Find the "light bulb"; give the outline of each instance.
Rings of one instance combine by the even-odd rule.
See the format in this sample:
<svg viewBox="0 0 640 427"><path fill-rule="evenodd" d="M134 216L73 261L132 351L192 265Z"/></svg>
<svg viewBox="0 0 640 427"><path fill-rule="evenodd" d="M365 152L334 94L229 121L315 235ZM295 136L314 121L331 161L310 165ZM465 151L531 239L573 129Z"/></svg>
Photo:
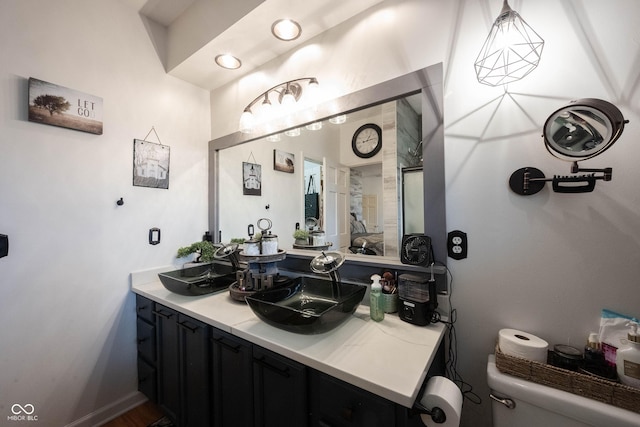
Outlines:
<svg viewBox="0 0 640 427"><path fill-rule="evenodd" d="M281 19L273 23L271 30L273 35L277 38L284 41L289 41L297 39L301 33L301 27L297 22L290 19Z"/></svg>
<svg viewBox="0 0 640 427"><path fill-rule="evenodd" d="M294 106L296 104L296 100L295 97L289 88L287 87L285 90L281 103L282 106L286 108L290 108Z"/></svg>
<svg viewBox="0 0 640 427"><path fill-rule="evenodd" d="M307 102L312 103L313 103L317 102L319 93L319 84L317 80L318 79L312 78L307 86L306 93Z"/></svg>
<svg viewBox="0 0 640 427"><path fill-rule="evenodd" d="M246 108L243 112L240 118L239 128L241 133L252 133L254 130L254 117L250 109Z"/></svg>

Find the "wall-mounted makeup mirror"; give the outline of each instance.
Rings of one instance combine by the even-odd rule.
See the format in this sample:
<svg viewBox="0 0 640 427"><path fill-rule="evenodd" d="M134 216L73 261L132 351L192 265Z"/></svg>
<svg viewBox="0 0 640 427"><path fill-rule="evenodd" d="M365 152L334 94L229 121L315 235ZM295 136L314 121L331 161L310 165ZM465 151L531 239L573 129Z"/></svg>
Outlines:
<svg viewBox="0 0 640 427"><path fill-rule="evenodd" d="M290 118L290 127L275 130L267 135L249 135L238 132L210 141L210 228L217 240L227 242L231 239L245 237L247 225L263 217L270 218L282 249L291 250L294 240L292 235L296 225L305 226L305 195L317 191L320 223L333 250L341 250L354 257L366 255L351 254L348 248L354 244L351 228L351 218L369 225L367 234L379 234L383 244L377 247L376 257L383 257L387 261L399 261L398 250L403 233L402 168L409 166L423 167L423 200L419 217L424 220L424 232L432 237L436 259L446 261L446 235L444 173L444 148L442 94L442 65L438 64L330 101ZM358 157L351 147L356 130L364 124L375 124L381 128L383 147L378 154L369 158ZM259 195L243 193L243 163L259 165L261 188ZM407 115L413 116L422 132L418 136L405 121ZM413 159L413 165L398 159L398 154ZM346 114L346 121L340 124L335 118Z"/></svg>
<svg viewBox="0 0 640 427"><path fill-rule="evenodd" d="M509 185L513 192L522 195L532 195L542 190L547 182L551 182L553 190L560 193L580 193L593 191L597 180L610 181L612 177L612 168L592 169L583 169L578 166L578 161L590 159L600 154L612 146L622 133L627 122L618 108L607 101L593 98L585 98L574 101L551 114L544 124L543 135L545 146L548 152L558 159L572 162L571 173L587 172L582 175L555 176L547 179L542 171L533 167L521 168L514 172L510 178Z"/></svg>

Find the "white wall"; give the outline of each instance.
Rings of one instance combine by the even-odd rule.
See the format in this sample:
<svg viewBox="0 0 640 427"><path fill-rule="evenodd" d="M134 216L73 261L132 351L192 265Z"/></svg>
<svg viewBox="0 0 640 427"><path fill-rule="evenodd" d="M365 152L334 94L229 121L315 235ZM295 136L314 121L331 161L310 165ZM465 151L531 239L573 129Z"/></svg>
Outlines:
<svg viewBox="0 0 640 427"><path fill-rule="evenodd" d="M174 262L176 249L199 239L207 226L207 142L210 138L209 93L166 75L137 12L122 2L111 0L58 0L54 1L4 0L0 4L0 80L2 99L0 106L0 233L10 236L9 256L0 260L0 424L5 425L13 404L33 404L40 426L91 425L137 399L135 323L134 297L130 292L129 272ZM104 98L104 134L100 136L27 122L27 78L31 76ZM168 190L132 187L133 138L144 138L154 125L162 143L171 147L170 184ZM147 244L148 229L160 226L163 240L157 247ZM115 205L123 196L124 206ZM158 142L152 132L148 140Z"/></svg>
<svg viewBox="0 0 640 427"><path fill-rule="evenodd" d="M499 0L389 0L310 41L307 45L212 94L212 138L235 132L238 118L245 104L268 86L304 75L316 75L327 97L348 93L441 61L445 67L445 127L448 228L466 231L469 237L468 259L448 262L453 276L453 303L458 311L457 331L459 371L483 400L482 405L464 404L464 426L490 426L490 406L485 378L486 356L493 351L498 330L504 327L523 329L553 342L582 347L590 331L597 329L602 307L639 317L640 297L637 284L640 273L640 193L637 189L640 173L635 160L640 156L640 109L639 78L640 2L633 0L590 1L566 0L511 1L511 5L546 41L540 67L507 89L484 86L475 81L473 63L503 2ZM559 195L547 189L532 197L518 197L506 185L512 172L523 166L537 166L549 176L569 173L569 166L546 153L540 135L546 117L570 100L584 97L602 98L616 104L630 121L620 140L605 154L584 163L585 167L613 167L613 182L599 182L593 194Z"/></svg>

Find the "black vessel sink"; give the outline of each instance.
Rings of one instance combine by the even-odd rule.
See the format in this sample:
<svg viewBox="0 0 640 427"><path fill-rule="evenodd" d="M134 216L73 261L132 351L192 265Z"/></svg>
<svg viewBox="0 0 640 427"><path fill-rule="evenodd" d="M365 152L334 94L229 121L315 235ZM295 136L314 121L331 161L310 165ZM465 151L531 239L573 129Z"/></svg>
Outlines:
<svg viewBox="0 0 640 427"><path fill-rule="evenodd" d="M195 296L207 294L228 288L236 279L235 270L230 266L225 264L211 263L158 274L160 280L166 289L172 292L183 295L191 296Z"/></svg>
<svg viewBox="0 0 640 427"><path fill-rule="evenodd" d="M365 295L366 287L360 285L337 283L331 281L306 277L298 277L288 285L268 290L260 291L246 298L247 302L253 311L260 319L273 326L292 332L303 334L317 334L326 332L336 327L346 320L357 308Z"/></svg>

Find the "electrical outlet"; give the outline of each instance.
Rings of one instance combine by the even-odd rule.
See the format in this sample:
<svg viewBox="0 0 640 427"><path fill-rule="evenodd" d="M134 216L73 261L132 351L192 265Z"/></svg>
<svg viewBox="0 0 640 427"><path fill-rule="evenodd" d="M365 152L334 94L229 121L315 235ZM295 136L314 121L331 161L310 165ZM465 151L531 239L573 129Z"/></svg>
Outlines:
<svg viewBox="0 0 640 427"><path fill-rule="evenodd" d="M448 256L454 259L458 260L463 259L467 257L467 234L459 230L455 230L448 233L447 246L448 252Z"/></svg>

